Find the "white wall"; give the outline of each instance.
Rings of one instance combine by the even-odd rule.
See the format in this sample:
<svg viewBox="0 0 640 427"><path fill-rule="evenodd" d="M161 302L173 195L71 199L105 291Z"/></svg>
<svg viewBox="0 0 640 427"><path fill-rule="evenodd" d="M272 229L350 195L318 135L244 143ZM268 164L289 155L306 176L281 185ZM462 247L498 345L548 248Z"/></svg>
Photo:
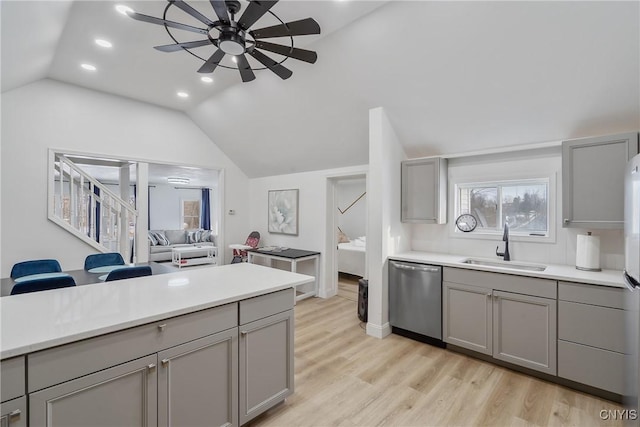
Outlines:
<svg viewBox="0 0 640 427"><path fill-rule="evenodd" d="M400 214L401 162L406 159L406 155L383 108L370 109L370 127L369 160L370 171L367 183L368 220L367 229L367 266L369 282L369 292L367 334L381 338L391 333L388 321L388 280L387 257L396 253L406 251L410 248L409 236L410 229L408 225L401 223Z"/></svg>
<svg viewBox="0 0 640 427"><path fill-rule="evenodd" d="M85 256L95 250L73 237L47 219L47 148L106 155L110 157L146 160L158 163L175 163L225 170L224 180L225 186L224 197L225 209L235 209L236 215L225 217L224 228L227 242L246 239L249 216L248 179L185 114L167 109L46 79L2 94L1 166L2 186L2 231L0 276L6 277L15 262L37 258L58 258L64 270L82 268ZM229 262L230 250L226 250Z"/></svg>
<svg viewBox="0 0 640 427"><path fill-rule="evenodd" d="M361 236L366 236L366 211L367 205L366 198L366 194L361 198L362 194L366 192L366 181L363 177L356 179L346 179L338 181L336 185L338 207L343 211L348 208L347 212L341 213L337 210L338 224L340 228L348 237L351 240Z"/></svg>
<svg viewBox="0 0 640 427"><path fill-rule="evenodd" d="M538 178L553 177L555 182L555 199L551 201L550 218L556 234L554 242L524 242L513 236L509 244L512 260L575 265L577 235L591 231L601 239L601 268L622 269L624 261L623 230L588 230L562 227L561 209L562 211L561 147L556 147L543 149L460 158L449 159L448 174L448 223L443 225L413 224L411 246L412 250L457 254L469 256L494 257L497 244L502 248L501 236L480 239L461 234L454 236L452 231L455 226L453 187L456 182L465 181L470 182L514 179L523 178Z"/></svg>
<svg viewBox="0 0 640 427"><path fill-rule="evenodd" d="M201 200L201 190L197 189L177 189L171 185L161 185L155 184L150 186L149 190L150 206L150 230L178 230L183 228L183 223L181 220L181 212L182 200Z"/></svg>
<svg viewBox="0 0 640 427"><path fill-rule="evenodd" d="M280 246L321 252L321 280L319 292L321 297L328 297L336 292L332 288L331 281L327 280L331 271L327 271L325 247L326 240L327 206L327 179L343 175L353 175L366 173L367 166L352 167L291 174L251 179L249 183L251 211L249 226L244 235L237 243L244 243L249 233L254 230L260 232L261 236L260 246ZM298 236L294 236L268 233L267 212L268 190L299 189ZM314 274L311 269L303 266L302 273Z"/></svg>

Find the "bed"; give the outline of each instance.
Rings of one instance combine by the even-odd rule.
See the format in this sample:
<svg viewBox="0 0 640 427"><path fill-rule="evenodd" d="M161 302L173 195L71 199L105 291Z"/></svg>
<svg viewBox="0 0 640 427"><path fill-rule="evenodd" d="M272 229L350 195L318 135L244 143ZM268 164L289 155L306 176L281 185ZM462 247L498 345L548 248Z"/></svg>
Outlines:
<svg viewBox="0 0 640 427"><path fill-rule="evenodd" d="M358 239L345 243L338 243L338 271L340 272L362 277L365 277L365 264L366 246L364 240Z"/></svg>

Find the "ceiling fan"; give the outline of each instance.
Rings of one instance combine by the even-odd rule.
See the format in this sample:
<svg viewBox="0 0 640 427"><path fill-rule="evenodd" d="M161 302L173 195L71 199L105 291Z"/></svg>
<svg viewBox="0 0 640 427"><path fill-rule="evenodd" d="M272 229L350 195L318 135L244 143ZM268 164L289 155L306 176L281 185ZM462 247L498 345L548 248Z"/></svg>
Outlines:
<svg viewBox="0 0 640 427"><path fill-rule="evenodd" d="M283 79L290 78L293 72L281 64L289 58L295 59L314 64L318 58L316 52L294 47L293 36L320 34L319 24L311 18L285 23L270 10L279 0L251 0L240 18L236 20L236 15L242 6L238 0L209 0L217 19L213 21L182 0L168 0L162 19L130 11L126 14L134 19L145 22L163 25L175 44L155 46L157 50L164 52L186 51L205 62L198 70L198 73L212 73L218 66L226 68L236 68L221 64L222 59L227 55L232 55L243 82L255 80L254 70L269 69ZM204 24L207 28L202 28L167 20L167 12L171 6L175 6ZM206 35L206 39L179 43L168 28L178 29ZM251 26L268 12L282 24L251 30ZM216 46L216 50L208 59L202 58L189 50L210 45ZM290 41L289 46L267 42L262 39L288 37ZM246 53L262 64L263 68L252 68L245 55ZM277 61L263 53L259 49L285 56L283 60Z"/></svg>

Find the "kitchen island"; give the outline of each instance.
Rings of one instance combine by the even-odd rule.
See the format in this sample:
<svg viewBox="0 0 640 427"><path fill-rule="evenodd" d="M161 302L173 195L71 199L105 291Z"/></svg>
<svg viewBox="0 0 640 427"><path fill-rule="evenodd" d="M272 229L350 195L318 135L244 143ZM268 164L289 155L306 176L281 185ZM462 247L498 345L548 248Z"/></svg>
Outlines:
<svg viewBox="0 0 640 427"><path fill-rule="evenodd" d="M293 321L294 287L315 280L309 276L243 263L35 293L11 296L0 300L1 415L16 425L123 425L241 425L293 393Z"/></svg>

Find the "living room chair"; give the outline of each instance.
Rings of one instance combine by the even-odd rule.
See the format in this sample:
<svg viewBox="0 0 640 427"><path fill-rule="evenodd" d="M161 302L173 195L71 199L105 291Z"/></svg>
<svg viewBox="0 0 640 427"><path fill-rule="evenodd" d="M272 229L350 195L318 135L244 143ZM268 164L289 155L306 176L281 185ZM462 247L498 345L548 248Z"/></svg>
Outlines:
<svg viewBox="0 0 640 427"><path fill-rule="evenodd" d="M105 282L125 279L152 275L152 271L150 266L135 266L133 267L119 268L110 272L106 277Z"/></svg>
<svg viewBox="0 0 640 427"><path fill-rule="evenodd" d="M256 231L252 231L249 235L244 245L238 244L233 244L228 246L233 250L233 258L231 263L238 263L247 261L247 250L257 248L260 240L260 233Z"/></svg>
<svg viewBox="0 0 640 427"><path fill-rule="evenodd" d="M63 271L58 261L54 259L42 259L40 260L33 260L21 262L14 264L11 271L10 276L13 279L25 276L44 273L54 273Z"/></svg>
<svg viewBox="0 0 640 427"><path fill-rule="evenodd" d="M110 253L104 253L94 254L90 255L85 258L84 267L85 270L88 270L99 267L117 265L124 265L125 262L121 254L116 252Z"/></svg>
<svg viewBox="0 0 640 427"><path fill-rule="evenodd" d="M10 293L12 295L41 291L76 286L75 281L72 276L63 276L59 277L44 278L31 280L26 280L19 283L15 284Z"/></svg>

